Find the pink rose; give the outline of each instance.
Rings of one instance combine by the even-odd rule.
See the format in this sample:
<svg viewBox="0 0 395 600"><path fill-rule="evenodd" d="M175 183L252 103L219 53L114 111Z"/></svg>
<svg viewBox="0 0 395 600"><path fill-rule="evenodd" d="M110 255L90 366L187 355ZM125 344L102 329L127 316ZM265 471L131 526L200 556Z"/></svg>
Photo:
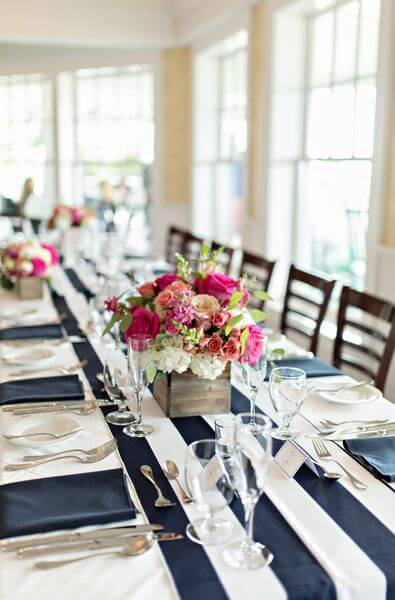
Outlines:
<svg viewBox="0 0 395 600"><path fill-rule="evenodd" d="M233 278L219 272L215 272L213 273L208 273L204 279L196 279L195 285L200 294L207 294L213 296L222 302L228 301L232 295L238 288L238 282Z"/></svg>
<svg viewBox="0 0 395 600"><path fill-rule="evenodd" d="M105 300L104 303L105 310L112 312L116 314L120 314L121 313L120 309L118 305L118 299L116 295Z"/></svg>
<svg viewBox="0 0 395 600"><path fill-rule="evenodd" d="M228 360L238 360L240 356L240 350L241 346L239 342L233 339L229 339L223 346L222 349L222 353L224 358Z"/></svg>
<svg viewBox="0 0 395 600"><path fill-rule="evenodd" d="M41 247L42 247L48 251L51 255L51 265L55 265L59 263L59 258L58 253L55 247L50 244L45 243L41 241Z"/></svg>
<svg viewBox="0 0 395 600"><path fill-rule="evenodd" d="M220 328L224 326L231 316L230 313L224 312L216 312L212 317L212 324L216 327Z"/></svg>
<svg viewBox="0 0 395 600"><path fill-rule="evenodd" d="M31 276L36 276L40 277L45 276L47 269L47 265L44 260L41 259L41 258L35 257L31 259L32 266L33 264L33 269L31 273Z"/></svg>
<svg viewBox="0 0 395 600"><path fill-rule="evenodd" d="M179 281L179 277L175 274L165 274L155 279L154 285L161 291L163 290L175 281Z"/></svg>
<svg viewBox="0 0 395 600"><path fill-rule="evenodd" d="M210 338L209 338L205 347L208 353L214 355L219 355L221 351L222 347L222 341L220 337L216 335L215 335Z"/></svg>
<svg viewBox="0 0 395 600"><path fill-rule="evenodd" d="M244 354L242 358L244 362L248 362L248 364L252 365L256 364L260 357L262 353L264 347L265 335L262 329L257 325L249 325L248 328L249 334L247 340Z"/></svg>
<svg viewBox="0 0 395 600"><path fill-rule="evenodd" d="M160 322L158 314L142 307L138 307L133 312L133 319L131 324L125 333L125 337L127 341L132 336L138 335L155 338L160 329Z"/></svg>
<svg viewBox="0 0 395 600"><path fill-rule="evenodd" d="M160 307L164 309L169 308L173 306L176 299L176 298L175 294L170 290L172 289L166 289L162 291L161 291L156 298L156 302Z"/></svg>
<svg viewBox="0 0 395 600"><path fill-rule="evenodd" d="M150 297L154 295L155 294L155 290L153 282L146 282L141 285L137 288L142 297Z"/></svg>

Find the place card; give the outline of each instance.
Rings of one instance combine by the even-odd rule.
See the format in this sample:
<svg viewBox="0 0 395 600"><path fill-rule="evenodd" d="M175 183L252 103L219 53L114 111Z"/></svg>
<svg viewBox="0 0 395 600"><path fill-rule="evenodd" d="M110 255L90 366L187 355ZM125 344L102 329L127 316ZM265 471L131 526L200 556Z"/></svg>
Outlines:
<svg viewBox="0 0 395 600"><path fill-rule="evenodd" d="M290 478L294 477L303 464L306 462L307 466L319 477L320 473L311 457L294 441L286 441L281 447L274 457L274 462L287 477Z"/></svg>

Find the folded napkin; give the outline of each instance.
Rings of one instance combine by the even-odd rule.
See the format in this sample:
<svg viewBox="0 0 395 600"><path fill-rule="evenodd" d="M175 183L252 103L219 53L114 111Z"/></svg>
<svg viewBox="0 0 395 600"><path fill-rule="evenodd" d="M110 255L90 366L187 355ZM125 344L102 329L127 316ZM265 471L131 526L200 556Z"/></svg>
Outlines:
<svg viewBox="0 0 395 600"><path fill-rule="evenodd" d="M340 370L317 358L291 358L274 361L277 367L287 367L298 368L304 370L308 378L314 377L333 376L338 376L342 374ZM266 380L270 378L271 367L268 365Z"/></svg>
<svg viewBox="0 0 395 600"><path fill-rule="evenodd" d="M351 440L344 441L344 445L347 451L357 460L378 478L391 482L395 482L395 437L387 437L385 438L378 438Z"/></svg>
<svg viewBox="0 0 395 600"><path fill-rule="evenodd" d="M93 525L97 525L133 519L136 513L128 494L122 468L88 473L39 479L8 484L0 486L0 538L5 538Z"/></svg>
<svg viewBox="0 0 395 600"><path fill-rule="evenodd" d="M68 375L64 376L59 376L11 381L0 384L0 405L10 403L19 403L31 401L60 400L67 400L84 399L84 394L81 382L77 375Z"/></svg>
<svg viewBox="0 0 395 600"><path fill-rule="evenodd" d="M61 326L56 324L51 325L36 325L7 328L0 331L0 340L12 340L43 339L59 339L63 337L63 331Z"/></svg>

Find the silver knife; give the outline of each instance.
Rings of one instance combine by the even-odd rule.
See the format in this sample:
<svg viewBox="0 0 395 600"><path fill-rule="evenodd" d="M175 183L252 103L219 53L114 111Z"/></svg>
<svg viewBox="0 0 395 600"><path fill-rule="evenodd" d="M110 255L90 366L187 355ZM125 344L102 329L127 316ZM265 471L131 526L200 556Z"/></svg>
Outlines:
<svg viewBox="0 0 395 600"><path fill-rule="evenodd" d="M365 439L374 438L395 437L395 427L393 426L388 429L376 427L376 429L367 431L357 432L343 432L336 432L329 434L325 435L315 435L309 437L317 437L324 440L334 440L339 441L346 440Z"/></svg>
<svg viewBox="0 0 395 600"><path fill-rule="evenodd" d="M20 540L0 542L0 550L4 552L15 551L24 548L36 546L48 545L65 542L78 542L84 540L94 540L102 538L112 538L115 536L129 535L132 533L145 533L155 531L159 531L163 529L163 525L159 524L141 524L115 528L105 528L81 532L77 531L70 531L63 534L39 536L28 540Z"/></svg>
<svg viewBox="0 0 395 600"><path fill-rule="evenodd" d="M389 429L393 429L395 426L395 421L389 421L382 424L378 423L367 425L362 425L354 427L340 426L331 428L326 431L321 431L318 435L320 436L340 434L344 435L346 434L350 434L367 433L373 431L379 431Z"/></svg>
<svg viewBox="0 0 395 600"><path fill-rule="evenodd" d="M46 406L38 406L40 407L32 406L30 408L14 409L12 412L13 415L18 416L22 416L34 414L51 413L57 413L71 411L80 409L84 407L87 403L78 403L80 404L61 405L44 407ZM94 404L95 407L102 407L109 406L113 403L107 402L96 402L90 403L88 404Z"/></svg>
<svg viewBox="0 0 395 600"><path fill-rule="evenodd" d="M111 547L122 546L131 538L142 535L138 532L135 532L126 536L94 540L90 540L83 542L64 544L60 544L43 547L29 547L23 548L17 551L17 558L26 558L40 556L50 554L68 552L73 552L79 550L92 550ZM163 533L153 534L153 538L157 541L173 541L185 538L183 534L175 533L165 532Z"/></svg>
<svg viewBox="0 0 395 600"><path fill-rule="evenodd" d="M33 401L24 403L10 404L2 406L2 411L7 413L10 412L14 413L16 411L31 409L35 408L36 409L56 408L60 407L71 408L80 408L86 404L86 400L82 399L80 401L76 400L64 400L41 402L35 402ZM108 406L114 404L110 400L102 399L93 400L96 406Z"/></svg>

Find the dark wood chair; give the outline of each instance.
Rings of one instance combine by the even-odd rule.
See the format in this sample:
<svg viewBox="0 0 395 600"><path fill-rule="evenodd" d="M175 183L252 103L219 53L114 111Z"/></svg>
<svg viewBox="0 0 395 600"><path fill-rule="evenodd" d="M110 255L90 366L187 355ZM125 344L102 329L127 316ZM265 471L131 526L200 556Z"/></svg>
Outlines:
<svg viewBox="0 0 395 600"><path fill-rule="evenodd" d="M185 258L195 264L191 265L196 267L199 260L201 254L201 250L204 243L204 239L189 232L185 232L183 242L182 249L182 253Z"/></svg>
<svg viewBox="0 0 395 600"><path fill-rule="evenodd" d="M295 332L309 339L309 350L315 354L318 346L320 328L324 319L335 283L333 280L304 271L291 264L288 278L281 321L281 331L285 334L289 331Z"/></svg>
<svg viewBox="0 0 395 600"><path fill-rule="evenodd" d="M166 247L166 261L173 265L176 265L175 253L183 253L183 246L186 233L185 231L174 226L171 226L168 231Z"/></svg>
<svg viewBox="0 0 395 600"><path fill-rule="evenodd" d="M222 246L223 250L218 258L218 262L221 266L224 273L229 274L231 273L233 260L234 250L233 248L222 245L215 241L213 241L211 245L211 251L213 252L219 250Z"/></svg>
<svg viewBox="0 0 395 600"><path fill-rule="evenodd" d="M275 261L270 261L263 257L244 251L243 251L240 271L241 275L247 275L255 278L257 290L268 291L275 265ZM249 306L262 310L264 306L265 302L252 295L249 304Z"/></svg>
<svg viewBox="0 0 395 600"><path fill-rule="evenodd" d="M360 292L346 286L342 290L340 301L338 316L337 333L335 341L333 360L335 366L339 368L343 365L350 367L372 378L375 382L376 387L383 392L395 346L395 305L364 292Z"/></svg>

